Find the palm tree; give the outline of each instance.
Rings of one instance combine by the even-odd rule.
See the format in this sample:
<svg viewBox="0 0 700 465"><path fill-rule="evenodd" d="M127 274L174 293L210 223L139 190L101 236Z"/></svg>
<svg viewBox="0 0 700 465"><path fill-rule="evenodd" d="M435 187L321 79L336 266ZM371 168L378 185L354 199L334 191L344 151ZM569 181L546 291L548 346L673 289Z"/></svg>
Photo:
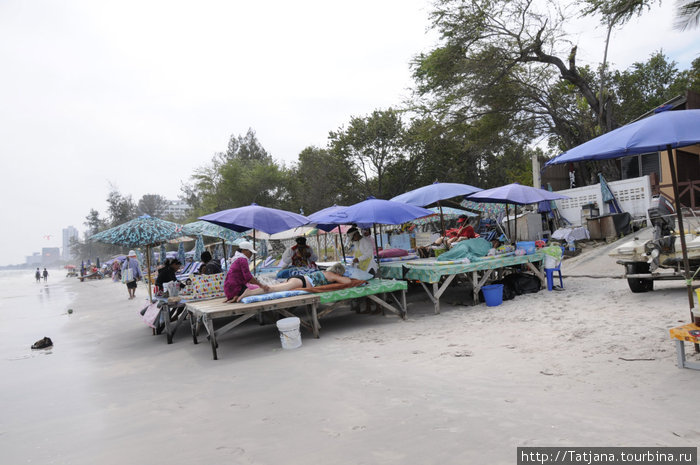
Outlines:
<svg viewBox="0 0 700 465"><path fill-rule="evenodd" d="M676 15L675 28L682 31L689 28L696 28L700 22L700 0L679 0Z"/></svg>

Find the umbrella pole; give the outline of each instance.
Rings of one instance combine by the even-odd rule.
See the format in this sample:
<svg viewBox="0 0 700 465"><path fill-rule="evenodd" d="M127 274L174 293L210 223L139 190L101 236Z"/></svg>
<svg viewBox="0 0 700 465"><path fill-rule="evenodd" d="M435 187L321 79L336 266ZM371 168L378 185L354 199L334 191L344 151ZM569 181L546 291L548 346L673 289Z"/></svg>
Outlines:
<svg viewBox="0 0 700 465"><path fill-rule="evenodd" d="M226 247L225 239L222 239L222 251L224 258L224 269L228 268L227 267Z"/></svg>
<svg viewBox="0 0 700 465"><path fill-rule="evenodd" d="M443 210L440 201L438 201L438 205L440 213L440 217L441 227L442 236L444 237L446 233L444 221Z"/></svg>
<svg viewBox="0 0 700 465"><path fill-rule="evenodd" d="M378 255L377 239L376 232L376 224L373 223L374 238L375 246L375 250L376 254L375 255L377 266L377 271L376 276L377 278L381 278L379 263L380 263Z"/></svg>
<svg viewBox="0 0 700 465"><path fill-rule="evenodd" d="M516 203L514 207L515 208L514 217L514 237L516 244L517 242L517 218L517 214L518 212L517 207L518 207Z"/></svg>
<svg viewBox="0 0 700 465"><path fill-rule="evenodd" d="M681 242L684 270L688 296L689 306L691 310L691 321L693 321L692 311L694 304L692 285L692 281L690 278L690 270L683 220L683 216L681 210L676 169L671 145L667 145L667 154L671 173L674 196L676 211ZM698 346L696 343L695 347L698 351Z"/></svg>
<svg viewBox="0 0 700 465"><path fill-rule="evenodd" d="M319 257L321 257L320 253L321 251L320 244L320 240L318 232L318 228L317 231L316 237L317 245L317 252L319 253Z"/></svg>
<svg viewBox="0 0 700 465"><path fill-rule="evenodd" d="M152 291L151 286L152 288L151 279L151 273L150 252L149 247L147 244L146 249L146 256L147 268L148 284L149 302L152 302Z"/></svg>
<svg viewBox="0 0 700 465"><path fill-rule="evenodd" d="M340 242L343 259L343 265L347 264L346 263L346 259L343 242L342 234L341 229L341 225L338 225L338 234L340 238Z"/></svg>
<svg viewBox="0 0 700 465"><path fill-rule="evenodd" d="M254 267L253 274L256 274L256 271L257 269L255 261L256 261L256 254L253 254L253 263ZM255 229L253 229L253 249L255 249L256 245L256 240Z"/></svg>
<svg viewBox="0 0 700 465"><path fill-rule="evenodd" d="M511 226L510 227L509 216L509 207L508 209L509 204L507 202L506 205L506 218L507 222L508 234L509 243L512 243Z"/></svg>

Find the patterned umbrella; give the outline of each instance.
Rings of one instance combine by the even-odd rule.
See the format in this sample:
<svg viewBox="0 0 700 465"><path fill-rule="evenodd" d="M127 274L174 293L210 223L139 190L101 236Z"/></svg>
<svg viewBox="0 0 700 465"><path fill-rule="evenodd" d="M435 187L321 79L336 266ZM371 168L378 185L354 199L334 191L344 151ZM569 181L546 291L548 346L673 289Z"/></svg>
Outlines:
<svg viewBox="0 0 700 465"><path fill-rule="evenodd" d="M183 264L185 263L186 259L185 254L184 243L180 242L178 245L177 257L179 261Z"/></svg>
<svg viewBox="0 0 700 465"><path fill-rule="evenodd" d="M177 224L147 215L144 215L120 225L98 233L90 237L90 240L112 244L121 245L129 248L134 247L158 245L172 239L183 235L181 226Z"/></svg>
<svg viewBox="0 0 700 465"><path fill-rule="evenodd" d="M204 245L202 235L198 235L195 243L194 256L194 260L196 261L200 261L201 259L201 255L204 250Z"/></svg>
<svg viewBox="0 0 700 465"><path fill-rule="evenodd" d="M505 205L501 204L491 203L480 203L468 200L463 200L465 201L460 202L460 205L470 210L479 211L488 215L495 217L501 214L505 211Z"/></svg>
<svg viewBox="0 0 700 465"><path fill-rule="evenodd" d="M219 225L205 221L196 221L182 226L183 234L195 236L198 235L222 239L228 242L232 242L244 236L244 233L240 233Z"/></svg>
<svg viewBox="0 0 700 465"><path fill-rule="evenodd" d="M149 293L149 301L152 296L151 291L150 268L150 254L151 246L157 245L168 241L169 240L183 235L181 226L177 224L147 215L144 215L120 225L98 233L90 237L90 240L112 244L122 245L128 248L146 246L147 265L149 285L148 287ZM141 261L143 257L139 257Z"/></svg>

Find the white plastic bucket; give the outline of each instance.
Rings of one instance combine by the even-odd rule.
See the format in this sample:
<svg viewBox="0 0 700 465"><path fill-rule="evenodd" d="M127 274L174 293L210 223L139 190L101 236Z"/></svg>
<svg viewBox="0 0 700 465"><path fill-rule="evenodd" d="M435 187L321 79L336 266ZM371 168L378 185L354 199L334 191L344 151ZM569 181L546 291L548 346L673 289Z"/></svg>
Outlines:
<svg viewBox="0 0 700 465"><path fill-rule="evenodd" d="M297 317L290 317L278 320L276 324L280 334L281 345L283 349L294 349L300 347L302 343L300 331L300 319Z"/></svg>
<svg viewBox="0 0 700 465"><path fill-rule="evenodd" d="M560 264L561 260L546 254L545 254L544 258L543 263L544 268L551 269L555 268Z"/></svg>

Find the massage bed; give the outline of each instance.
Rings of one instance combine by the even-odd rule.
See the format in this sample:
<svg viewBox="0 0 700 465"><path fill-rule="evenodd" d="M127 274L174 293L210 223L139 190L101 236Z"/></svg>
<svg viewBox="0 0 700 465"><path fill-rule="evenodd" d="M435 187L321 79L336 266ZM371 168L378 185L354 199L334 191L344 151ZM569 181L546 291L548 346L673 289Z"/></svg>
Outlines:
<svg viewBox="0 0 700 465"><path fill-rule="evenodd" d="M541 268L545 253L539 252L528 255L512 255L489 257L483 257L468 263L450 262L441 262L430 258L404 262L380 264L380 275L384 278L403 279L403 280L419 282L434 305L435 313L440 313L440 298L454 278L459 275L464 275L471 283L473 287L473 300L474 304L478 303L479 290L490 280L494 273L498 273L504 269L512 266L525 265L540 279L543 288L546 284L546 278ZM431 285L431 290L427 285Z"/></svg>

